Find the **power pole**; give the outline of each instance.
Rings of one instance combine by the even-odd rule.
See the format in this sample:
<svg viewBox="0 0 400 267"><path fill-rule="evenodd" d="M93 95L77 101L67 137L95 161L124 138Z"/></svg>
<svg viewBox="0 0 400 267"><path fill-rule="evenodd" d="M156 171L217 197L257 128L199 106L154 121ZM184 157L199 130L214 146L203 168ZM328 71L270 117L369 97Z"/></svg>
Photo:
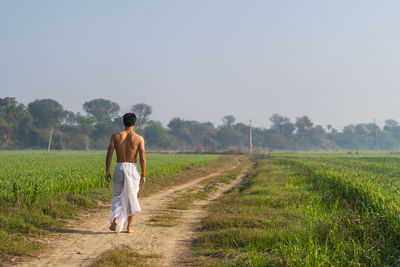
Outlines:
<svg viewBox="0 0 400 267"><path fill-rule="evenodd" d="M52 137L53 133L53 129L51 129L49 140L48 147L48 152L50 152Z"/></svg>
<svg viewBox="0 0 400 267"><path fill-rule="evenodd" d="M249 132L249 151L251 154L253 149L252 140L252 122L250 118L250 122L249 129L250 127Z"/></svg>
<svg viewBox="0 0 400 267"><path fill-rule="evenodd" d="M374 123L375 133L376 137L375 135L376 139L376 147L377 151L380 151L379 143L378 138L378 133L376 123L375 118L373 119Z"/></svg>

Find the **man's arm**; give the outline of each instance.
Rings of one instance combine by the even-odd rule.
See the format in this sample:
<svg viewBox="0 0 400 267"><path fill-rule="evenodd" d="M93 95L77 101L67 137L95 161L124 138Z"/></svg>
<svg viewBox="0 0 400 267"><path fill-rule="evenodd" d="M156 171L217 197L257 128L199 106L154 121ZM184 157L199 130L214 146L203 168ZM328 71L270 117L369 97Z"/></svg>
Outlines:
<svg viewBox="0 0 400 267"><path fill-rule="evenodd" d="M114 133L111 137L106 158L106 173L105 178L107 182L110 182L111 179L110 168L112 160L112 158L115 146Z"/></svg>
<svg viewBox="0 0 400 267"><path fill-rule="evenodd" d="M145 153L144 140L142 137L141 140L139 144L139 155L140 159L141 177L140 184L144 184L146 181L145 177L146 175L146 160Z"/></svg>

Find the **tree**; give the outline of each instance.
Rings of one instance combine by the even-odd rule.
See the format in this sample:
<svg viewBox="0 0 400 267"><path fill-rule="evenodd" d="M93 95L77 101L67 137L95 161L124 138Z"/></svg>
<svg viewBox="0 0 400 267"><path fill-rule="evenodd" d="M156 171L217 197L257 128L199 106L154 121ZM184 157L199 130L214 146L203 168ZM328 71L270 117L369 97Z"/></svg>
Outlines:
<svg viewBox="0 0 400 267"><path fill-rule="evenodd" d="M290 136L293 132L295 129L295 128L294 124L290 122L289 118L281 116L281 115L275 113L270 117L270 121L273 123L272 128L279 131L279 133L285 136Z"/></svg>
<svg viewBox="0 0 400 267"><path fill-rule="evenodd" d="M234 116L232 115L228 115L224 116L222 120L224 125L228 127L231 127L234 123L236 120Z"/></svg>
<svg viewBox="0 0 400 267"><path fill-rule="evenodd" d="M179 118L174 118L168 123L167 127L171 129L171 130L175 130L176 131L181 129L185 127L186 124L185 121Z"/></svg>
<svg viewBox="0 0 400 267"><path fill-rule="evenodd" d="M94 117L88 116L84 116L82 115L78 112L75 116L75 120L78 125L82 127L86 133L90 134L95 128L96 119Z"/></svg>
<svg viewBox="0 0 400 267"><path fill-rule="evenodd" d="M137 128L140 130L142 130L144 126L148 123L149 119L149 117L152 113L152 107L144 103L139 103L137 104L136 104L131 107L131 111L135 113L137 118Z"/></svg>
<svg viewBox="0 0 400 267"><path fill-rule="evenodd" d="M23 104L17 102L15 98L9 97L4 98L0 98L0 141L1 139L4 147L10 146L10 143L16 143L21 145L27 142L29 133L29 129L31 126L32 118L28 112Z"/></svg>
<svg viewBox="0 0 400 267"><path fill-rule="evenodd" d="M36 100L28 104L28 110L32 117L34 125L40 128L44 128L53 127L60 124L65 118L66 114L65 110L64 110L62 105L55 100L51 99L42 99L40 100Z"/></svg>
<svg viewBox="0 0 400 267"><path fill-rule="evenodd" d="M270 117L270 121L272 122L272 128L275 129L279 130L279 133L283 132L282 131L282 127L285 123L290 122L289 118L281 116L281 115L275 113Z"/></svg>
<svg viewBox="0 0 400 267"><path fill-rule="evenodd" d="M144 137L149 147L162 147L166 145L168 140L168 133L166 129L162 127L161 123L152 121L148 125L144 130Z"/></svg>
<svg viewBox="0 0 400 267"><path fill-rule="evenodd" d="M65 113L66 113L65 119L63 123L73 125L77 123L76 118L76 116L74 112L70 111L66 111Z"/></svg>
<svg viewBox="0 0 400 267"><path fill-rule="evenodd" d="M99 99L94 99L83 104L83 108L87 113L95 118L98 123L103 122L108 122L112 121L113 118L117 116L120 109L120 106L116 103L106 99L98 98Z"/></svg>
<svg viewBox="0 0 400 267"><path fill-rule="evenodd" d="M385 119L385 124L384 129L392 129L394 127L399 126L399 124L396 120L390 119L386 120Z"/></svg>
<svg viewBox="0 0 400 267"><path fill-rule="evenodd" d="M30 115L23 104L17 102L15 98L11 97L6 97L4 98L0 98L0 116L8 123L17 127L20 123L25 121L25 123L30 122L32 119Z"/></svg>
<svg viewBox="0 0 400 267"><path fill-rule="evenodd" d="M297 133L301 136L302 136L306 133L312 130L313 126L313 124L311 120L306 116L302 116L304 117L300 117L296 118L296 122L295 124L297 128Z"/></svg>

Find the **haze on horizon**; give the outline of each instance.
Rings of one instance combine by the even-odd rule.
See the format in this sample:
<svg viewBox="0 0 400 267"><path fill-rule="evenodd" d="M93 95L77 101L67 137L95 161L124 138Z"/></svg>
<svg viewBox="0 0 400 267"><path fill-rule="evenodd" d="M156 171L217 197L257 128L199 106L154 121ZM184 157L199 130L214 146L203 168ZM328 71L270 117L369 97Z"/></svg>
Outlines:
<svg viewBox="0 0 400 267"><path fill-rule="evenodd" d="M400 18L398 14L400 1L234 1L230 0L174 1L9 1L0 2L0 97L12 96L24 104L43 98L53 98L69 110L82 112L82 103L98 97L109 99L120 104L122 112L128 111L131 105L142 102L153 106L152 118L167 124L173 117L202 121L210 121L219 126L222 116L233 114L240 122L247 122L250 117L256 126L269 126L268 118L275 112L292 119L307 114L315 124L331 124L338 129L350 123L372 122L374 116L381 125L385 119L400 119L398 100L400 96Z"/></svg>

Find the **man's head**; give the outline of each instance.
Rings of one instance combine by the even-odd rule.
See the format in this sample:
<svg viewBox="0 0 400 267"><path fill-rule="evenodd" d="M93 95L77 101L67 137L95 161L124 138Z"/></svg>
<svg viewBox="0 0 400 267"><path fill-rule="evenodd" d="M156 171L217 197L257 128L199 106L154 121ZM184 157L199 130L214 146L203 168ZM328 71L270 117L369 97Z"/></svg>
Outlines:
<svg viewBox="0 0 400 267"><path fill-rule="evenodd" d="M125 127L130 127L135 125L136 121L136 115L133 113L128 113L124 114L123 118L123 122Z"/></svg>

